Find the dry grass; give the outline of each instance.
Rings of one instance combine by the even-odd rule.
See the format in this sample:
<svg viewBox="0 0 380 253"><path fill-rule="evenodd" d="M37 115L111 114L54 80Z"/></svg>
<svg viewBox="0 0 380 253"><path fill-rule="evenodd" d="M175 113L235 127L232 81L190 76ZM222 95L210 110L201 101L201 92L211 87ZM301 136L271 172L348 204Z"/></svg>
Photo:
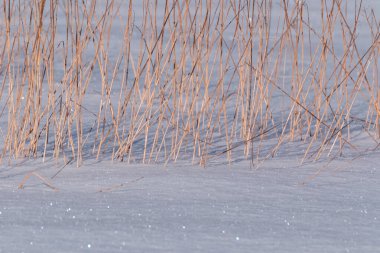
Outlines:
<svg viewBox="0 0 380 253"><path fill-rule="evenodd" d="M211 157L225 156L228 161L243 155L247 158L275 156L284 143L299 141L306 144L304 159L319 159L323 154L342 153L345 146L354 147L350 137L352 122L360 122L376 141L380 136L380 96L379 77L380 23L373 9L363 7L366 1L322 0L313 3L320 8L319 20L309 16L309 6L306 2L285 0L189 1L167 0L158 7L157 1L144 0L139 2L110 0L99 3L95 0L75 1L18 1L4 0L1 4L0 40L0 106L2 159L37 156L72 159L80 166L85 157L109 157L123 161L160 162L174 161L188 157L203 166ZM369 31L371 37L360 44L359 36L362 29ZM356 5L354 13L347 11L347 4Z"/></svg>

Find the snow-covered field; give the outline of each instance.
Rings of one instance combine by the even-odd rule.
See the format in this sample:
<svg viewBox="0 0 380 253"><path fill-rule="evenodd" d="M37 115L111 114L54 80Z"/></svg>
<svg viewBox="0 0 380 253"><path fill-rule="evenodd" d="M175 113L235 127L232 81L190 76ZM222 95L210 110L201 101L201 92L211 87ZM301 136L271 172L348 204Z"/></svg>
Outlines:
<svg viewBox="0 0 380 253"><path fill-rule="evenodd" d="M380 252L380 188L379 160L377 155L358 158L299 166L293 159L282 158L268 161L258 169L251 169L249 162L241 162L230 166L221 164L208 167L204 169L181 164L166 166L113 164L106 162L87 164L80 168L66 166L61 172L51 179L62 167L56 166L51 162L44 164L29 161L12 168L2 167L0 175L1 180L0 215L0 252ZM17 189L25 174L32 170L49 180L55 191L45 185L34 175L25 184L23 190Z"/></svg>
<svg viewBox="0 0 380 253"><path fill-rule="evenodd" d="M380 176L379 141L374 124L377 113L368 109L375 96L369 97L366 91L355 93L353 106L334 100L329 105L333 116L324 118L332 126L336 123L345 137L334 140L337 132L331 130L329 144L318 146L325 140L317 139L304 158L309 142L299 139L289 142L282 138L281 129L292 101L274 88L268 92L272 100L270 116L278 129L268 131L267 139L254 144L252 160L244 156L244 142L236 136L242 126L237 123L224 137L224 130L236 120L234 99L227 100L226 121L219 124L220 135L201 130L197 132L215 142L206 148L207 160L204 167L198 165L201 158L196 156L197 148L191 145L198 140L190 135L174 144L180 146L175 159L166 157L170 146L172 136L165 131L187 134L185 130L172 130L170 118L161 125L152 120L150 131L136 127L136 141L132 141L134 153L129 161L127 148L124 162L111 159L117 142L107 135L123 131L124 142L130 137L125 131L132 123L132 117L120 118L128 122L113 130L110 110L125 93L118 93L122 74L115 74L115 84L106 91L102 90L100 70L96 66L82 104L83 124L76 128L72 124L73 137L64 139L66 148L58 159L52 158L54 144L45 145L47 156L41 159L45 137L39 137L38 158L13 159L10 149L3 152L0 168L0 252L278 252L380 252ZM108 48L110 67L107 71L111 73L123 43L120 32L127 16L127 5L121 5L122 9L113 21ZM372 44L370 36L377 32L368 30L363 11L356 35L350 69ZM368 64L357 69L369 75L356 79L353 73L349 85L358 85L357 90L374 80L380 71L372 66L374 59L369 59ZM133 44L142 40L137 30L142 28L141 22L143 5L135 0L133 17L136 25L130 54L137 53L140 45ZM76 159L72 159L70 141L76 142L75 132L82 127L83 132L83 163L78 169ZM9 118L6 114L11 99L3 95L0 100L3 111L0 116L0 145L3 149ZM305 1L313 30L319 30L320 1ZM63 62L62 43L57 42L65 39L66 19L60 19L57 24L56 62ZM154 133L163 134L161 146L152 149L151 165L143 164L146 147L153 144ZM284 73L279 75L283 89L290 92L290 77L284 74L291 68L286 56L283 63ZM380 12L380 0L363 0L363 8L370 9ZM334 31L336 56L340 56L344 53L339 46L342 30ZM125 111L142 110L138 123L144 122L147 105L136 102L136 107ZM228 45L235 29L232 25L224 31L224 43ZM353 116L346 120L336 121L335 110ZM97 152L98 132L107 147L99 149L99 159L95 159ZM232 156L227 160L225 139L231 138ZM55 78L69 79L63 69L56 67ZM161 9L165 1L158 1L157 20L165 19ZM202 98L195 98L196 115L204 105ZM57 82L57 95L61 88L61 100L67 92L62 82ZM354 13L360 7L352 1L345 12ZM280 1L273 1L273 16L279 15ZM185 109L177 111L177 121L186 120ZM238 78L226 70L226 78L234 84ZM161 100L152 97L152 113ZM214 115L210 106L202 119L205 127L208 113ZM308 43L317 52L320 40ZM268 37L277 35L275 21ZM306 91L305 104L315 98ZM353 16L348 15L345 23L353 24ZM91 58L92 51L85 51L83 58ZM349 122L350 132L339 124ZM284 136L288 135L290 126L284 126ZM236 53L241 49L234 45L230 51ZM211 80L210 87L215 87L218 80ZM230 65L237 64L232 53ZM42 96L42 104L47 103L48 96ZM58 15L64 15L64 8L58 10ZM162 40L170 40L169 34L165 34ZM229 19L235 13L229 8ZM143 95L135 101L146 101ZM238 92L231 92L231 97L237 97ZM371 66L371 71L366 72L365 66ZM0 22L0 34L5 29ZM263 131L261 125L253 130ZM41 89L42 94L48 93L47 89ZM291 102L282 108L285 100ZM172 101L166 101L170 110ZM0 78L5 75L1 67ZM334 70L327 68L327 75ZM215 108L222 107L215 101ZM71 112L77 111L75 104ZM171 116L165 112L163 118ZM319 71L319 66L312 70ZM281 141L281 148L276 148Z"/></svg>

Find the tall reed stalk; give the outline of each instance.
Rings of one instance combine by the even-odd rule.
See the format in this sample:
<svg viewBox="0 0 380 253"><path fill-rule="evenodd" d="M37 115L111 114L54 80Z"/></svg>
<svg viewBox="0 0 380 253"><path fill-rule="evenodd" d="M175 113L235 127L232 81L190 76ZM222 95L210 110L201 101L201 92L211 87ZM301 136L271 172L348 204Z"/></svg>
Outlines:
<svg viewBox="0 0 380 253"><path fill-rule="evenodd" d="M95 0L76 1L42 0L21 1L3 0L1 4L0 34L0 89L1 159L10 161L22 157L64 158L67 162L74 160L79 167L84 159L92 157L142 163L177 161L187 159L204 166L211 159L223 157L229 162L242 157L259 159L277 155L285 144L304 145L303 159L318 159L324 155L333 157L343 153L346 148L356 149L352 135L359 123L366 133L377 142L380 135L380 99L379 76L380 24L375 10L368 7L365 0L347 1L338 0L313 2L282 0L253 0L221 1L205 0L183 1L175 0L155 1L109 0L100 2ZM369 36L365 41L360 36L361 31L367 31Z"/></svg>

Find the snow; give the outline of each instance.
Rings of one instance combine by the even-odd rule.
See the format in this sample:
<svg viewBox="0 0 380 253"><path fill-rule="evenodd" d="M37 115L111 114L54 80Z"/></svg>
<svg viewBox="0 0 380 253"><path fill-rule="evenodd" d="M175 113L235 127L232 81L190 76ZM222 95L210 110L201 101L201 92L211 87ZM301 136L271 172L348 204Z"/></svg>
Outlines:
<svg viewBox="0 0 380 253"><path fill-rule="evenodd" d="M380 252L380 193L379 152L369 150L378 144L365 134L357 134L355 144L356 150L344 153L344 157L321 159L300 164L306 144L285 146L278 152L276 157L263 161L248 161L236 155L230 165L219 159L210 159L205 168L194 166L188 161L180 160L176 163L147 165L122 163L105 160L98 161L86 157L83 166L77 168L74 160L66 166L63 161L46 160L43 164L41 159L31 160L3 161L0 167L0 252L219 252ZM89 107L97 108L99 95L94 90L88 101ZM358 41L362 48L366 48L368 31L361 31ZM364 4L380 8L378 0L368 0ZM269 151L276 143L269 142L260 149ZM314 6L317 2L307 1L311 12L319 10ZM86 120L94 122L88 114ZM116 45L114 55L118 54ZM136 12L137 21L140 13ZM25 181L27 174L31 176ZM141 7L137 0L136 5Z"/></svg>
<svg viewBox="0 0 380 253"><path fill-rule="evenodd" d="M44 177L49 178L61 168L52 162L37 168L38 161L11 170L1 169L0 226L0 252L212 252L377 252L380 248L379 220L380 214L379 186L380 174L377 168L378 158L374 155L353 160L348 158L331 162L325 171L313 177L325 163L311 163L299 167L296 162L282 158L267 161L259 169L253 169L248 161L229 165L219 164L204 168L195 167L182 163L165 166L149 165L131 165L120 163L103 162L94 164L88 163L78 169L74 164L67 166L50 182L59 190L55 191L36 178L30 178L21 190L17 188L25 173L32 169Z"/></svg>

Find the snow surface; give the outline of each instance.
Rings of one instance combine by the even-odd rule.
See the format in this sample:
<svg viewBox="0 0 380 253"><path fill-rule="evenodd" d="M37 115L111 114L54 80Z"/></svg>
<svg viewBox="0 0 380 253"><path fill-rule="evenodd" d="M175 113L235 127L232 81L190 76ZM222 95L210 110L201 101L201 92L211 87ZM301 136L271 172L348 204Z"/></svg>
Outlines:
<svg viewBox="0 0 380 253"><path fill-rule="evenodd" d="M269 160L254 170L249 162L242 162L232 165L220 164L202 168L181 164L164 167L149 165L134 165L106 162L87 164L77 169L74 164L63 167L50 162L43 164L27 161L11 168L2 167L0 175L0 252L380 252L380 200L378 156L372 156L335 160L329 163L315 163L298 166L296 161L282 158ZM49 183L58 190L51 189L36 177L30 177L24 184L24 189L16 189L30 170L47 179L58 173Z"/></svg>
<svg viewBox="0 0 380 253"><path fill-rule="evenodd" d="M0 252L372 252L380 252L380 193L379 152L366 152L367 148L377 146L374 141L363 140L362 152L351 157L348 153L345 157L299 165L303 147L297 146L280 151L277 157L267 160L261 164L252 164L238 156L231 165L218 161L213 161L204 168L193 166L185 161L166 165L139 165L86 159L82 167L76 168L75 161L64 167L62 162L34 160L14 161L9 166L5 160L0 167ZM362 47L366 48L368 31L361 31ZM380 9L378 0L367 0L365 4ZM311 12L320 10L312 5L318 1L308 1ZM96 92L87 103L98 104ZM50 188L38 176L49 181ZM24 189L17 189L22 182ZM265 146L269 151L273 146Z"/></svg>

